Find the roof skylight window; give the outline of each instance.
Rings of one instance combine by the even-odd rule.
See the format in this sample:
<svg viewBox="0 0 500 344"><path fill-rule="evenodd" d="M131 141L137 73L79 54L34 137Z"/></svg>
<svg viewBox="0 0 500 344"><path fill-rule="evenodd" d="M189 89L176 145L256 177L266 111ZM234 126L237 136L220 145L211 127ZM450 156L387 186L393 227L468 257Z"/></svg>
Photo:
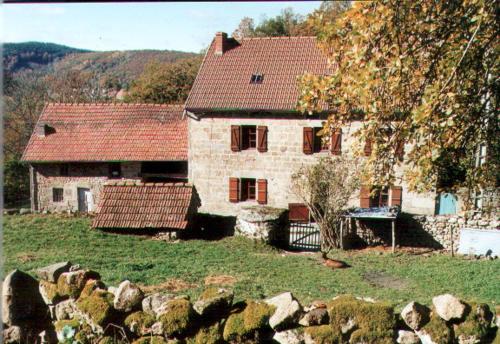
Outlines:
<svg viewBox="0 0 500 344"><path fill-rule="evenodd" d="M250 82L252 84L261 84L263 81L263 74L252 74Z"/></svg>

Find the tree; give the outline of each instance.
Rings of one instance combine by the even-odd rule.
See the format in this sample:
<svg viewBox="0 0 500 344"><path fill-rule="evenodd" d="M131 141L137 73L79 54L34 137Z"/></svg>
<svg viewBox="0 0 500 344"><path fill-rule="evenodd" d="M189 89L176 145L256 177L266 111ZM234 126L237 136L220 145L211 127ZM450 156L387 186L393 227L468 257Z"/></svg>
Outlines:
<svg viewBox="0 0 500 344"><path fill-rule="evenodd" d="M180 103L185 101L194 82L201 62L201 57L185 59L175 63L165 63L153 62L146 66L144 72L133 82L129 92L125 100L131 102L160 103Z"/></svg>
<svg viewBox="0 0 500 344"><path fill-rule="evenodd" d="M255 28L254 27L254 21L252 18L248 17L244 17L240 22L237 29L232 33L232 37L239 41L246 37L253 37L254 35Z"/></svg>
<svg viewBox="0 0 500 344"><path fill-rule="evenodd" d="M339 247L340 241L340 222L347 209L350 201L360 186L360 178L362 167L361 159L346 156L342 156L321 158L316 164L301 167L297 172L292 175L292 190L297 197L299 197L309 210L311 215L319 226L322 240L322 251L324 252L334 247Z"/></svg>
<svg viewBox="0 0 500 344"><path fill-rule="evenodd" d="M403 142L410 144L406 157L408 165L405 175L411 190L422 191L435 188L439 176L444 170L458 166L465 171L464 182L469 188L495 186L499 178L499 145L500 135L498 123L498 73L499 69L497 7L495 2L483 0L469 0L458 2L449 0L438 2L427 0L416 2L386 0L378 2L356 2L353 7L334 21L318 23L317 29L321 47L332 63L332 74L324 76L304 75L301 79L301 95L298 105L299 110L311 113L319 110L322 102L328 104L331 111L325 130L356 119L364 119L363 126L356 134L361 142L372 142L372 154L367 163L370 182L375 185L388 185L395 181L395 166L400 163L397 150ZM479 167L475 161L478 144L488 142L489 155L486 163Z"/></svg>
<svg viewBox="0 0 500 344"><path fill-rule="evenodd" d="M100 102L109 100L105 91L101 86L99 74L92 72L86 72L70 69L58 73L50 74L46 78L50 92L49 96L51 100L60 102L69 103L94 102Z"/></svg>
<svg viewBox="0 0 500 344"><path fill-rule="evenodd" d="M309 14L304 21L299 24L295 30L296 35L305 36L317 36L321 32L320 28L324 27L325 24L333 22L349 9L351 8L351 1L323 1L318 9Z"/></svg>

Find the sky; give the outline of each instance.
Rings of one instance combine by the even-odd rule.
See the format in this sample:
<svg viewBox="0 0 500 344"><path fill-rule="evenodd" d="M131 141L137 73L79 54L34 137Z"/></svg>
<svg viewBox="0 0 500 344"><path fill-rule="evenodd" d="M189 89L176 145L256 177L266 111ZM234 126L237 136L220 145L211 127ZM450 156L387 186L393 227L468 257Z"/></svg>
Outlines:
<svg viewBox="0 0 500 344"><path fill-rule="evenodd" d="M222 31L231 34L244 16L252 17L257 23L263 16L274 17L284 8L292 7L295 12L305 15L319 7L321 1L262 1L260 2L180 2L148 3L94 3L18 4L3 4L1 10L2 19L1 38L3 42L15 42L36 41L56 43L78 48L100 51L112 50L163 49L193 52L198 52L209 44L217 31Z"/></svg>

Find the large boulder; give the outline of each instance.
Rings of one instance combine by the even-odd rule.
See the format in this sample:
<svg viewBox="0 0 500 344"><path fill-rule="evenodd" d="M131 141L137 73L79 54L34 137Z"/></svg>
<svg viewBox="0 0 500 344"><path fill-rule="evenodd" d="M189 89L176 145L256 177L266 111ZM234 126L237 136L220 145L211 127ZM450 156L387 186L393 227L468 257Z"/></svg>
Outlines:
<svg viewBox="0 0 500 344"><path fill-rule="evenodd" d="M440 317L446 321L462 319L464 315L467 308L466 304L454 296L450 294L444 294L434 297L432 300L436 312Z"/></svg>
<svg viewBox="0 0 500 344"><path fill-rule="evenodd" d="M329 319L328 312L326 308L317 308L313 309L308 312L300 319L299 324L303 326L310 326L323 325L328 323Z"/></svg>
<svg viewBox="0 0 500 344"><path fill-rule="evenodd" d="M401 313L401 317L410 328L414 330L418 330L429 321L430 310L427 307L416 302L411 302L402 309Z"/></svg>
<svg viewBox="0 0 500 344"><path fill-rule="evenodd" d="M165 304L169 301L175 298L175 295L169 294L156 293L145 297L142 301L142 310L147 313L151 315L156 316L160 313Z"/></svg>
<svg viewBox="0 0 500 344"><path fill-rule="evenodd" d="M398 332L398 336L396 342L400 344L419 344L420 340L416 333L412 331L400 330Z"/></svg>
<svg viewBox="0 0 500 344"><path fill-rule="evenodd" d="M304 330L304 334L305 344L315 344L338 343L342 343L342 336L335 332L330 325L322 325L318 326L314 326L308 327Z"/></svg>
<svg viewBox="0 0 500 344"><path fill-rule="evenodd" d="M137 308L141 303L144 297L144 295L140 288L135 284L127 280L121 283L118 288L115 294L113 304L115 309L125 312L129 312Z"/></svg>
<svg viewBox="0 0 500 344"><path fill-rule="evenodd" d="M276 332L273 337L274 341L280 344L300 344L304 343L304 335L297 330L295 329L291 329L293 330L289 330L278 332Z"/></svg>
<svg viewBox="0 0 500 344"><path fill-rule="evenodd" d="M5 277L2 288L2 318L4 323L10 326L15 325L21 325L31 321L35 326L41 325L43 321L48 320L48 308L40 295L38 281L29 275L19 270L14 270Z"/></svg>
<svg viewBox="0 0 500 344"><path fill-rule="evenodd" d="M80 297L76 302L77 314L83 318L92 328L92 331L96 333L101 334L106 325L112 322L117 316L113 307L113 295L107 291L99 290L95 290L90 296L84 297Z"/></svg>
<svg viewBox="0 0 500 344"><path fill-rule="evenodd" d="M262 338L260 337L270 330L269 320L276 308L264 302L251 301L247 301L244 310L238 313L234 313L230 315L225 323L223 334L223 338L227 341L233 343L260 342Z"/></svg>
<svg viewBox="0 0 500 344"><path fill-rule="evenodd" d="M274 313L269 320L269 323L272 329L276 331L281 331L296 326L302 314L302 307L298 301L290 292L286 292L272 298L265 300L266 303L275 307L276 309Z"/></svg>
<svg viewBox="0 0 500 344"><path fill-rule="evenodd" d="M229 312L234 298L234 293L230 290L223 288L208 288L203 292L198 300L194 303L193 308L200 316L205 317L211 317L213 316L222 317Z"/></svg>
<svg viewBox="0 0 500 344"><path fill-rule="evenodd" d="M126 317L123 324L127 327L130 332L140 336L152 333L151 327L155 322L155 317L150 314L146 313L142 311L138 311L130 314Z"/></svg>
<svg viewBox="0 0 500 344"><path fill-rule="evenodd" d="M55 304L60 301L62 297L58 294L57 284L49 282L44 280L40 280L39 285L39 291L45 303L50 306Z"/></svg>
<svg viewBox="0 0 500 344"><path fill-rule="evenodd" d="M183 299L174 299L166 303L163 313L159 315L157 320L162 323L164 334L170 337L182 336L193 328L196 317L196 313L193 309L190 301Z"/></svg>
<svg viewBox="0 0 500 344"><path fill-rule="evenodd" d="M41 279L52 283L56 283L60 275L65 272L69 272L70 269L72 265L70 262L59 262L61 263L57 263L44 267L40 268L35 271L35 274Z"/></svg>

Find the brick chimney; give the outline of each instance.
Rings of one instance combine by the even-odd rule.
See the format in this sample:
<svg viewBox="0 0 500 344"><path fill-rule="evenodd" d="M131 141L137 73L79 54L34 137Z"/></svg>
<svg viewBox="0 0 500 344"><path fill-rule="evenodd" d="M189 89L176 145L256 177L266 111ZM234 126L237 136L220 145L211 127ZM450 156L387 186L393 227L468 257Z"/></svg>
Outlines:
<svg viewBox="0 0 500 344"><path fill-rule="evenodd" d="M43 137L47 136L50 134L55 133L55 128L52 127L47 124L43 123L38 123L36 126L35 131L38 136Z"/></svg>
<svg viewBox="0 0 500 344"><path fill-rule="evenodd" d="M217 32L215 38L215 54L218 55L223 55L223 54L227 49L227 34L223 32Z"/></svg>

